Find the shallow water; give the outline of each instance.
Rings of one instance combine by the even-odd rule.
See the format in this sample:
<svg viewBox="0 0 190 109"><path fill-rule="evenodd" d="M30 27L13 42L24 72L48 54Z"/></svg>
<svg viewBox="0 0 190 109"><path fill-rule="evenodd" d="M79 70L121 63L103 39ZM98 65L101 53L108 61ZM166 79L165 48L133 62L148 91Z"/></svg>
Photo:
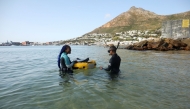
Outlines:
<svg viewBox="0 0 190 109"><path fill-rule="evenodd" d="M120 49L117 51L121 58L122 59L120 68L121 70L121 75L115 79L111 79L107 73L103 70L99 70L98 68L85 70L74 70L74 80L67 78L68 77L60 78L57 66L57 56L62 46L32 46L18 47L0 47L0 109L74 109L78 108L87 109L116 109L114 108L123 109L164 109L168 108L175 109L186 109L190 108L190 51L170 51L166 52L152 51L132 51L124 49ZM83 59L89 57L89 58L97 61L97 67L102 66L106 67L110 57L107 52L107 48L96 46L72 46L72 52L69 56L71 60L78 57Z"/></svg>

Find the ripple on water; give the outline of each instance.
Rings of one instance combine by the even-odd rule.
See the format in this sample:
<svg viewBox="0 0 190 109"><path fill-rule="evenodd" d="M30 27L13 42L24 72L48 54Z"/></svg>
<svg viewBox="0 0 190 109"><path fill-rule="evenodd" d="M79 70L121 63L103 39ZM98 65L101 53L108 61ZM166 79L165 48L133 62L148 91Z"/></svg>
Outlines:
<svg viewBox="0 0 190 109"><path fill-rule="evenodd" d="M22 48L4 48L0 49L0 61L1 59L0 67L1 71L0 76L0 108L32 109L34 108L38 109L42 108L47 109L61 109L65 108L68 109L72 108L93 109L102 109L119 108L123 109L130 108L128 109L144 108L148 109L157 108L159 109L164 108L170 108L174 109L181 108L190 108L189 102L190 100L190 72L189 68L190 60L189 62L190 57L189 52L176 52L140 51L132 51L121 49L117 51L121 58L121 75L116 79L111 79L109 75L103 70L99 70L98 68L87 70L74 70L74 80L67 78L68 77L63 78L59 77L59 72L57 68L57 56L61 47L62 46L48 47L34 47L32 48L28 47ZM97 62L97 67L101 66L106 67L110 57L107 54L107 48L92 46L72 46L72 54L68 55L73 59L77 57L85 58L90 56L90 59L95 59ZM14 55L10 54L14 51Z"/></svg>

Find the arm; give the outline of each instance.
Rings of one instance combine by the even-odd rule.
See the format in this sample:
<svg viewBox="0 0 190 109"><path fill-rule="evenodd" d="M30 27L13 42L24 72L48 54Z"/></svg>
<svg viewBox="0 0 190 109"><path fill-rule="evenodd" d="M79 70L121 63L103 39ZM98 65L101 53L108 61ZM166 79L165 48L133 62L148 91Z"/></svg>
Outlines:
<svg viewBox="0 0 190 109"><path fill-rule="evenodd" d="M70 65L66 65L68 69L69 68L72 68L73 64L74 65L73 61Z"/></svg>
<svg viewBox="0 0 190 109"><path fill-rule="evenodd" d="M111 70L111 66L109 64L107 68L103 68L104 70L109 71Z"/></svg>
<svg viewBox="0 0 190 109"><path fill-rule="evenodd" d="M109 61L109 64L107 68L104 68L104 70L109 71L111 70L113 63L113 59L112 57Z"/></svg>
<svg viewBox="0 0 190 109"><path fill-rule="evenodd" d="M72 67L74 64L74 62L71 62L69 57L68 57L66 54L64 58L65 60L65 64L67 67L68 68L72 68Z"/></svg>

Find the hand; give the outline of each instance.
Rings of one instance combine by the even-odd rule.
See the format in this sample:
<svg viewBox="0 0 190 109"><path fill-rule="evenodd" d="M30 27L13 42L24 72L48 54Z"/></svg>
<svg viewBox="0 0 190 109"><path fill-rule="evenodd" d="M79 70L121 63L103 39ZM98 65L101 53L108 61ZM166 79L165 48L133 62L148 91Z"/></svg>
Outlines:
<svg viewBox="0 0 190 109"><path fill-rule="evenodd" d="M75 63L78 61L76 60L71 61L74 63Z"/></svg>
<svg viewBox="0 0 190 109"><path fill-rule="evenodd" d="M101 71L103 68L102 66L99 67Z"/></svg>
<svg viewBox="0 0 190 109"><path fill-rule="evenodd" d="M76 60L82 60L80 58L76 58Z"/></svg>

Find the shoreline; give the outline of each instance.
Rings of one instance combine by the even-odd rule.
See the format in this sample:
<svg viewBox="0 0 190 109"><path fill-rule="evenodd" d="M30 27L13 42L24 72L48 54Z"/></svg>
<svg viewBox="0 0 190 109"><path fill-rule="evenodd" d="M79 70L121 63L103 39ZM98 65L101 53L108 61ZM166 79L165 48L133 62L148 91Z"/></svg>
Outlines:
<svg viewBox="0 0 190 109"><path fill-rule="evenodd" d="M69 44L67 45L82 46L96 46L109 47L113 45L116 46L118 45L118 42L120 42L118 49L122 49L135 50L143 51L144 50L148 50L165 51L182 50L190 51L190 38L180 39L161 38L151 38L153 39L149 39L138 41L118 41L102 43L101 42L97 42L93 44L84 44L86 45L80 44ZM65 44L58 44L60 45L28 45L24 47L31 46L49 46L61 46ZM23 45L5 45L7 46L0 45L0 47L3 46L1 47L11 46L16 47L20 47ZM68 43L64 43L66 44Z"/></svg>

